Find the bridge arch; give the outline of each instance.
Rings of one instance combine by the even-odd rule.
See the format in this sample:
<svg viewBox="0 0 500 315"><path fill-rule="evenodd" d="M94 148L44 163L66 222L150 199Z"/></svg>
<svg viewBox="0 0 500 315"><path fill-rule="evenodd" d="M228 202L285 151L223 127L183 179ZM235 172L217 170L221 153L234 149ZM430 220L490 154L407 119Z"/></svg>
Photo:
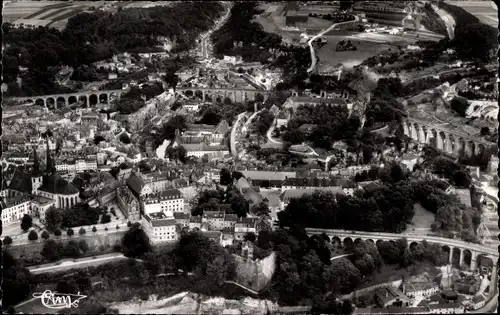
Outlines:
<svg viewBox="0 0 500 315"><path fill-rule="evenodd" d="M464 155L465 147L466 147L465 143L465 139L462 137L457 137L456 142L455 148L455 152L454 152L456 156L460 156L459 157Z"/></svg>
<svg viewBox="0 0 500 315"><path fill-rule="evenodd" d="M442 151L446 148L445 147L444 145L446 140L446 136L445 132L441 131L440 130L437 134L437 142L436 140L437 149Z"/></svg>
<svg viewBox="0 0 500 315"><path fill-rule="evenodd" d="M468 249L464 249L462 250L463 260L463 264L466 266L470 268L471 267L472 259L472 252Z"/></svg>
<svg viewBox="0 0 500 315"><path fill-rule="evenodd" d="M475 151L475 145L474 141L470 140L468 141L467 141L464 154L465 154L466 157L472 157Z"/></svg>
<svg viewBox="0 0 500 315"><path fill-rule="evenodd" d="M409 248L412 252L413 251L417 249L419 245L419 243L415 241L414 241L409 244Z"/></svg>
<svg viewBox="0 0 500 315"><path fill-rule="evenodd" d="M35 98L35 104L37 105L46 107L46 103L45 99L41 98L37 98L36 100Z"/></svg>
<svg viewBox="0 0 500 315"><path fill-rule="evenodd" d="M190 98L194 97L194 93L193 90L187 89L189 90L185 90L184 93L186 97Z"/></svg>
<svg viewBox="0 0 500 315"><path fill-rule="evenodd" d="M52 97L48 97L46 100L47 107L50 109L55 109L57 105L56 106L55 100L56 99Z"/></svg>
<svg viewBox="0 0 500 315"><path fill-rule="evenodd" d="M79 103L83 106L85 107L88 106L88 100L87 95L79 95L78 98L78 103Z"/></svg>
<svg viewBox="0 0 500 315"><path fill-rule="evenodd" d="M375 245L375 241L374 243L373 239L366 239L365 241L366 243L370 243L371 245Z"/></svg>
<svg viewBox="0 0 500 315"><path fill-rule="evenodd" d="M455 138L452 134L447 134L444 145L446 153L451 154L453 154L455 151L455 147L456 143Z"/></svg>
<svg viewBox="0 0 500 315"><path fill-rule="evenodd" d="M333 246L340 247L342 246L342 242L340 238L337 236L333 236L331 241Z"/></svg>
<svg viewBox="0 0 500 315"><path fill-rule="evenodd" d="M352 247L353 243L354 243L352 239L350 237L346 237L345 239L344 237L343 244L344 248L348 248Z"/></svg>
<svg viewBox="0 0 500 315"><path fill-rule="evenodd" d="M89 105L92 106L96 105L97 104L99 100L97 95L95 94L91 94L88 99L89 99Z"/></svg>
<svg viewBox="0 0 500 315"><path fill-rule="evenodd" d="M364 241L360 238L356 238L354 241L354 244L362 243Z"/></svg>
<svg viewBox="0 0 500 315"><path fill-rule="evenodd" d="M204 93L200 90L195 90L194 92L194 96L199 99L202 100L204 100Z"/></svg>
<svg viewBox="0 0 500 315"><path fill-rule="evenodd" d="M431 128L429 134L429 138L428 143L433 147L437 148L437 131L435 129Z"/></svg>
<svg viewBox="0 0 500 315"><path fill-rule="evenodd" d="M57 96L56 103L58 107L63 106L65 107L67 105L67 101L65 97L59 96L58 98Z"/></svg>
<svg viewBox="0 0 500 315"><path fill-rule="evenodd" d="M451 262L453 266L460 267L460 263L461 259L460 260L462 253L460 248L454 247L452 250L452 257Z"/></svg>
<svg viewBox="0 0 500 315"><path fill-rule="evenodd" d="M106 104L108 104L108 95L107 93L103 93L99 95L99 103Z"/></svg>
<svg viewBox="0 0 500 315"><path fill-rule="evenodd" d="M72 95L68 97L68 105L72 105L77 103L78 101L77 97L74 95Z"/></svg>

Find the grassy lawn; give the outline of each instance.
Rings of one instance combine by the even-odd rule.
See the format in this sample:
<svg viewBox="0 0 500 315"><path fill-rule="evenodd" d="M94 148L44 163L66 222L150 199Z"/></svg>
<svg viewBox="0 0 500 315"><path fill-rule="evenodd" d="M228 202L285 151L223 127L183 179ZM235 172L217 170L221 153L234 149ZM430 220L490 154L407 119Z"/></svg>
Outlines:
<svg viewBox="0 0 500 315"><path fill-rule="evenodd" d="M429 211L428 211L422 207L418 202L414 206L415 214L412 220L412 222L410 226L412 228L430 228L430 225L434 222L435 218L435 215Z"/></svg>

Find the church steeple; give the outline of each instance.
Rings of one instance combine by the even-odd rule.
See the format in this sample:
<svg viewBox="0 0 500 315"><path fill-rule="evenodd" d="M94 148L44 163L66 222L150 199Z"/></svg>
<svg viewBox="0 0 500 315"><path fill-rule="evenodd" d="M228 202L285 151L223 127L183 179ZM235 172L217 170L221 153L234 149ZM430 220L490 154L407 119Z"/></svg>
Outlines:
<svg viewBox="0 0 500 315"><path fill-rule="evenodd" d="M49 146L49 138L47 134L46 139L46 162L47 160L46 172L47 174L51 174L55 172L55 168L53 159L52 158Z"/></svg>
<svg viewBox="0 0 500 315"><path fill-rule="evenodd" d="M38 159L36 148L34 145L33 150L34 161L33 168L33 174L34 176L38 176L40 172L40 165Z"/></svg>

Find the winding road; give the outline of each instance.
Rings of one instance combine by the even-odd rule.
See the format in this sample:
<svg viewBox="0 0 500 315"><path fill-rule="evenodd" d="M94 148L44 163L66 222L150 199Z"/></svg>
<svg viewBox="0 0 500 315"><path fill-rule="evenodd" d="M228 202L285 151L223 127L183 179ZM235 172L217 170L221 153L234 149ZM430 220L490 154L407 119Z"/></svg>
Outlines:
<svg viewBox="0 0 500 315"><path fill-rule="evenodd" d="M353 21L349 21L337 23L332 24L332 25L325 30L322 31L316 35L311 38L308 42L309 48L310 46L311 58L312 62L311 65L307 71L309 73L311 73L315 68L317 62L315 52L312 43L317 39L334 29L336 27L346 24L354 23L359 21L359 17L355 15L355 20Z"/></svg>
<svg viewBox="0 0 500 315"><path fill-rule="evenodd" d="M233 157L238 157L238 153L236 147L236 135L238 127L239 124L241 119L243 118L246 113L247 112L243 112L238 115L236 120L231 130L230 137L230 150Z"/></svg>

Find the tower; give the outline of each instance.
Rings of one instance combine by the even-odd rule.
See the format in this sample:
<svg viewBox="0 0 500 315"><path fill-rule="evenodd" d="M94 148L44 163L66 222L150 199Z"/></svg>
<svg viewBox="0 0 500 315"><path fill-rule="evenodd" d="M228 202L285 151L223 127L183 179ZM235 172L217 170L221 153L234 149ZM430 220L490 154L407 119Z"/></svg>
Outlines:
<svg viewBox="0 0 500 315"><path fill-rule="evenodd" d="M35 146L33 147L34 159L33 170L31 179L32 183L32 194L37 196L37 192L40 187L41 187L42 183L42 175L40 171L40 167L37 154L36 148Z"/></svg>

